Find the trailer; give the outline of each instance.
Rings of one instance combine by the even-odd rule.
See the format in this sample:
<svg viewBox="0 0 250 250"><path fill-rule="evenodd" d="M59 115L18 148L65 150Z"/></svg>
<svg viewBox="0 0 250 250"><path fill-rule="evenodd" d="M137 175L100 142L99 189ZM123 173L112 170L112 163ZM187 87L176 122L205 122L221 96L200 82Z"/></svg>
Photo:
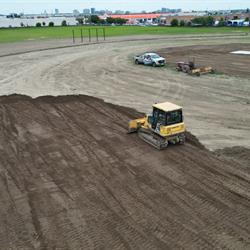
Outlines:
<svg viewBox="0 0 250 250"><path fill-rule="evenodd" d="M190 75L194 75L199 76L203 74L214 73L214 72L213 68L209 66L205 67L195 67L195 65L194 61L191 61L187 62L177 62L176 65L176 69L177 71L181 71Z"/></svg>

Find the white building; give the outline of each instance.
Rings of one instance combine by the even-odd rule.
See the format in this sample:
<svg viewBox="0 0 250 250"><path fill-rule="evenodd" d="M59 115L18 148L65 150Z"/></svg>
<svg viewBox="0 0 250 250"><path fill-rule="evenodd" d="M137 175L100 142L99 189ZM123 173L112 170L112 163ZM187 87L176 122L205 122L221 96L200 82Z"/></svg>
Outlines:
<svg viewBox="0 0 250 250"><path fill-rule="evenodd" d="M228 20L227 23L228 26L242 27L243 26L249 26L249 22L250 21L246 22L245 19L239 19L237 20Z"/></svg>

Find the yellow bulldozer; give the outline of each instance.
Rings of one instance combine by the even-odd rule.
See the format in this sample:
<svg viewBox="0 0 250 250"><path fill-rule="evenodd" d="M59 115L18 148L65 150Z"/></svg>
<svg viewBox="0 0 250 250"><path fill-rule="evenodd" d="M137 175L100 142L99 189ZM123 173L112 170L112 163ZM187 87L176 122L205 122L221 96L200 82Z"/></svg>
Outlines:
<svg viewBox="0 0 250 250"><path fill-rule="evenodd" d="M137 119L129 121L129 127L128 132L130 133L137 132L140 138L151 145L160 150L166 148L169 143L176 144L185 144L185 125L183 120L183 116L182 107L169 102L165 102L163 103L158 103L153 105L153 109L152 114L146 116L142 118Z"/></svg>

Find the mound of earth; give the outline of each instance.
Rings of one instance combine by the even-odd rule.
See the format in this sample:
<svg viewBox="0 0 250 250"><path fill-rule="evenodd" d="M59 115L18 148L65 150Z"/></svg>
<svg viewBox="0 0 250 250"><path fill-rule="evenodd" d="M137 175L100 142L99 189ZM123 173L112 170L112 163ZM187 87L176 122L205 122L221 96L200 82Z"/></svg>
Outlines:
<svg viewBox="0 0 250 250"><path fill-rule="evenodd" d="M186 145L170 146L167 150L158 151L139 139L136 134L127 135L127 124L130 119L142 115L134 110L106 103L101 100L86 96L42 97L36 99L16 95L0 97L0 244L2 249L183 249L248 249L250 245L250 171L238 164L230 164L204 148L195 137L188 133Z"/></svg>

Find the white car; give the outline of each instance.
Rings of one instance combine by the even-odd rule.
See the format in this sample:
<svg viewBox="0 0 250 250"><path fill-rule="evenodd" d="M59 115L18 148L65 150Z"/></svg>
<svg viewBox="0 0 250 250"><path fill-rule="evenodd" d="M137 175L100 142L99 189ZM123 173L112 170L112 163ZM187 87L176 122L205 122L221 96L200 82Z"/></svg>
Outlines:
<svg viewBox="0 0 250 250"><path fill-rule="evenodd" d="M134 58L135 64L139 64L150 65L154 67L159 66L165 66L166 62L166 59L162 57L155 53L144 53L146 54L135 56Z"/></svg>

